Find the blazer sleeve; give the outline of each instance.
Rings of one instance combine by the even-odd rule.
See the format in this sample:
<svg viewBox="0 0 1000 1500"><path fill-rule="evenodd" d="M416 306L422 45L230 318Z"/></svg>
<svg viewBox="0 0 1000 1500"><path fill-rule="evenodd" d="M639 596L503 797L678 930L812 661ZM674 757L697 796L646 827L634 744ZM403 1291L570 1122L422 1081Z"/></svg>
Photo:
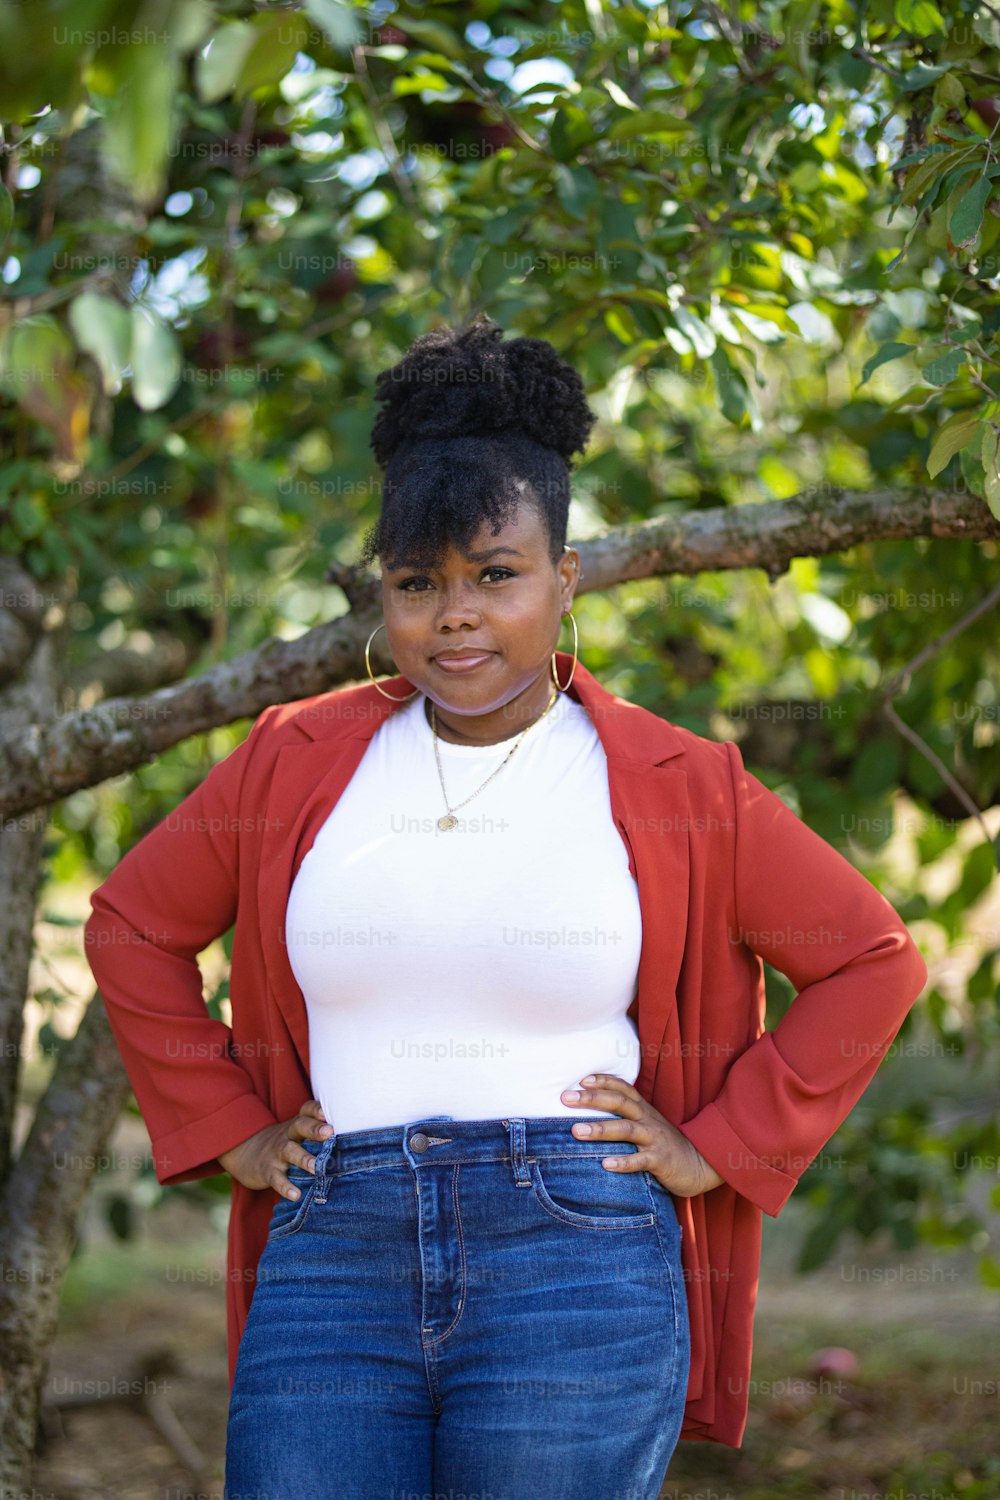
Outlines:
<svg viewBox="0 0 1000 1500"><path fill-rule="evenodd" d="M737 745L727 742L735 803L734 907L739 940L791 980L797 994L787 1012L773 1029L763 1031L733 1062L716 1097L678 1127L727 1183L775 1218L805 1170L863 1093L927 979L927 965L899 915L873 884L744 767Z"/></svg>
<svg viewBox="0 0 1000 1500"><path fill-rule="evenodd" d="M223 1172L217 1157L277 1120L257 1093L248 1073L230 1050L232 1030L207 1012L197 955L234 923L238 896L238 839L240 792L246 768L273 708L259 715L246 739L211 771L178 807L135 844L91 896L91 913L84 927L85 951L135 1096L150 1134L157 1180L165 1186Z"/></svg>

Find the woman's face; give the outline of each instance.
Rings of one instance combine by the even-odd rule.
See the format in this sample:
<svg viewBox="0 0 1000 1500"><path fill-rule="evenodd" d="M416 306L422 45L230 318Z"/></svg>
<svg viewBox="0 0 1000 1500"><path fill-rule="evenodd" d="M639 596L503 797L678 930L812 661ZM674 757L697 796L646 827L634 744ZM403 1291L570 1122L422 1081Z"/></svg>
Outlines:
<svg viewBox="0 0 1000 1500"><path fill-rule="evenodd" d="M484 522L465 556L451 547L435 571L400 567L382 569L382 603L388 649L399 671L440 708L462 718L497 715L490 726L484 719L481 729L501 728L500 708L524 694L524 706L541 713L551 692L550 658L558 643L562 613L570 609L579 575L579 553L570 547L554 565L549 556L545 523L532 505L521 504L514 516L496 535ZM449 653L469 653L469 665L463 670L448 669ZM484 654L475 664L472 651Z"/></svg>

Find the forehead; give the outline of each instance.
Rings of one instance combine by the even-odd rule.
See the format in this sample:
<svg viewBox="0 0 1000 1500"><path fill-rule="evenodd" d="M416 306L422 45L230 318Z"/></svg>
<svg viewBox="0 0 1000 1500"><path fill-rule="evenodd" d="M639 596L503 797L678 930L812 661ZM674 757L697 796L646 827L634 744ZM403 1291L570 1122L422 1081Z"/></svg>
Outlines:
<svg viewBox="0 0 1000 1500"><path fill-rule="evenodd" d="M454 545L448 545L439 563L443 567L479 563L495 559L527 557L539 549L547 549L547 538L540 518L531 506L521 505L516 515L496 530L488 520L483 521L466 550L457 549ZM402 561L394 569L387 567L386 571L398 571L413 564Z"/></svg>

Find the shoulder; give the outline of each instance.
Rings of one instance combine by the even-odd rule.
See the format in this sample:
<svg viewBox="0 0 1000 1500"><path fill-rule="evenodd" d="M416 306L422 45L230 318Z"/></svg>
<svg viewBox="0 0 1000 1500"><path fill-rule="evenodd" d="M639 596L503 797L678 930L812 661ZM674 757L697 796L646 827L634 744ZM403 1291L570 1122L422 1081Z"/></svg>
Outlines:
<svg viewBox="0 0 1000 1500"><path fill-rule="evenodd" d="M374 723L376 727L386 717L385 702L369 683L353 684L292 700L271 704L259 714L251 728L248 738L273 750L292 743L301 743L303 739L335 739L339 736L356 735L359 726Z"/></svg>
<svg viewBox="0 0 1000 1500"><path fill-rule="evenodd" d="M607 700L600 705L616 723L614 740L649 758L653 764L674 764L687 775L696 779L721 780L728 784L743 767L741 754L735 742L715 739L697 732L618 695L607 694Z"/></svg>

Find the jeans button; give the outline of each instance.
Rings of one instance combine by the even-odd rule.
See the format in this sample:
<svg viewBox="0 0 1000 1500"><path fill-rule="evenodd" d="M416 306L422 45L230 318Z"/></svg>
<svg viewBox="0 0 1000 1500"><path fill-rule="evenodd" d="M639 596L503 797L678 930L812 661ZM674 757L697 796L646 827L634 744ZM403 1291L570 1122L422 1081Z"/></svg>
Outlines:
<svg viewBox="0 0 1000 1500"><path fill-rule="evenodd" d="M409 1143L412 1150L419 1153L427 1150L429 1143L428 1137L423 1132L418 1132L411 1137Z"/></svg>

